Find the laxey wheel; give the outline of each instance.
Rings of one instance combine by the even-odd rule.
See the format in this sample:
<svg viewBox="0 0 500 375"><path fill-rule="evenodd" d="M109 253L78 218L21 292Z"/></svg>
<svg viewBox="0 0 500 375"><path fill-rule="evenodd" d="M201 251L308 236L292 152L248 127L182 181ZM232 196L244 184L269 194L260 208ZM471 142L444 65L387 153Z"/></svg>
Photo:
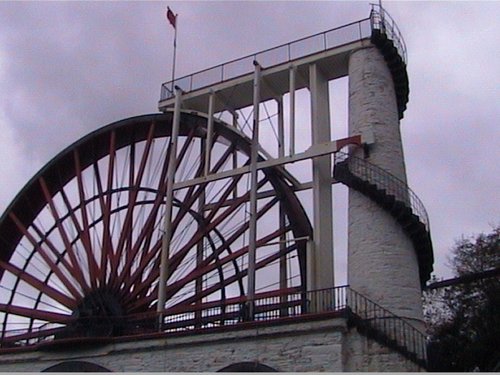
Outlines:
<svg viewBox="0 0 500 375"><path fill-rule="evenodd" d="M18 194L0 219L0 301L1 347L27 345L60 337L114 336L154 330L158 297L159 267L164 227L165 195L173 114L169 112L135 117L116 122L97 130L65 149L40 170ZM248 264L249 214L249 173L218 180L204 181L174 191L172 224L173 234L170 248L169 271L166 292L165 317L171 311L187 311L195 305L245 302ZM285 293L279 282L279 265L285 258L288 263L288 289L305 290L305 242L297 239L311 236L311 226L283 170L279 166L258 171L257 248L256 272L258 291ZM207 117L182 111L177 153L176 183L203 176ZM216 120L209 172L213 174L249 165L251 140L233 127Z"/></svg>

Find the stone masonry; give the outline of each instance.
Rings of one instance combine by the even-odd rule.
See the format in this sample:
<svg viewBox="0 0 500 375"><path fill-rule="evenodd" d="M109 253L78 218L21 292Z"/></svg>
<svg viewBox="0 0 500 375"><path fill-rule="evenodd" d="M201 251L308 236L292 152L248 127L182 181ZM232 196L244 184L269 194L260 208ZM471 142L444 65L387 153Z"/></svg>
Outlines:
<svg viewBox="0 0 500 375"><path fill-rule="evenodd" d="M375 203L360 193L351 189L349 193L348 256L348 284L354 289L397 315L411 320L417 328L423 329L423 320L419 274L417 258L411 241L394 218ZM391 74L383 57L376 47L368 47L352 51L349 63L349 135L372 133L375 142L370 147L368 161L396 176L405 183L406 177L396 98ZM363 158L363 151L359 150L356 155Z"/></svg>
<svg viewBox="0 0 500 375"><path fill-rule="evenodd" d="M281 372L330 372L353 371L420 371L419 367L399 354L376 343L359 334L354 327L349 329L345 318L333 318L325 320L279 325L222 332L142 340L134 340L84 348L73 347L69 345L68 349L30 351L1 355L0 372L21 372L41 371L65 361L84 361L102 366L111 371L130 372L215 372L229 365L242 362L258 362Z"/></svg>

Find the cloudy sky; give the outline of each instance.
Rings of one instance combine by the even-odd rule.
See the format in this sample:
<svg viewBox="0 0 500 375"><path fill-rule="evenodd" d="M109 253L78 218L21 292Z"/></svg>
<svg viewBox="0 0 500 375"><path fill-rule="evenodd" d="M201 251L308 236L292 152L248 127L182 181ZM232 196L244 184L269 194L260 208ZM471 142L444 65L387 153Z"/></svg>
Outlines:
<svg viewBox="0 0 500 375"><path fill-rule="evenodd" d="M177 76L183 75L367 17L370 9L368 1L345 2L329 1L266 1L246 2L171 1L167 2L0 2L0 211L4 210L29 178L61 150L89 132L111 122L135 115L156 112L161 83L170 79L171 71L173 31L166 20L165 11L168 4L179 16ZM500 225L500 153L499 148L500 88L500 2L383 2L400 27L408 49L408 72L410 80L410 100L401 125L410 185L425 204L430 218L436 261L435 268L437 276L448 277L447 258L449 250L460 236L489 231L493 225Z"/></svg>

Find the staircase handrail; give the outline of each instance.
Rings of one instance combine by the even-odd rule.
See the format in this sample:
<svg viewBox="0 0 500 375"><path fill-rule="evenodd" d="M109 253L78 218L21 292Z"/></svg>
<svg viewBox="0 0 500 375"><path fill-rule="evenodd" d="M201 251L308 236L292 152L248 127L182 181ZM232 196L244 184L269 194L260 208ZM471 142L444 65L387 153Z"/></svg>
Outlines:
<svg viewBox="0 0 500 375"><path fill-rule="evenodd" d="M420 331L403 318L398 316L371 300L367 297L351 288L347 288L346 299L346 303L350 310L360 321L358 324L364 324L371 328L378 333L383 335L380 338L389 346L393 346L397 349L404 351L408 354L413 355L415 359L425 365L427 358L427 339L425 334Z"/></svg>
<svg viewBox="0 0 500 375"><path fill-rule="evenodd" d="M412 191L406 183L386 170L371 163L363 159L354 156L340 151L335 154L335 165L341 162L346 162L350 172L359 178L370 183L374 183L380 188L386 190L387 194L393 195L395 199L407 205L425 226L426 230L430 231L429 217L423 204L416 194Z"/></svg>
<svg viewBox="0 0 500 375"><path fill-rule="evenodd" d="M388 39L392 40L394 44L405 64L407 64L407 51L405 42L399 29L397 25L393 19L387 11L382 7L378 4L371 4L372 8L370 16L371 30L380 30L380 32L386 35Z"/></svg>

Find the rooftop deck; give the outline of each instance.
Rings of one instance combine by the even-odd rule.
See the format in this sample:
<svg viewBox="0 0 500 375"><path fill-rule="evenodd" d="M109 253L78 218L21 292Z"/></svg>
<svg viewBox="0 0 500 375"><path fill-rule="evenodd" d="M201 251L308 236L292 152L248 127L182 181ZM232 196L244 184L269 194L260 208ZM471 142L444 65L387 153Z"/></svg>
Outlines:
<svg viewBox="0 0 500 375"><path fill-rule="evenodd" d="M308 86L309 78L308 66L313 62L318 65L329 81L348 75L348 55L353 49L370 44L374 29L382 33L393 42L404 64L406 61L406 46L397 26L387 13L376 5L373 5L369 17L282 45L239 58L162 84L159 105L161 112L174 105L174 87L178 87L184 92L183 99L184 107L207 113L208 96L213 92L217 92L218 102L215 106L215 112L226 109L237 110L251 105L253 98L253 63L258 62L262 68L262 74L266 84L262 86L261 100L265 101L285 94L290 91L289 78L289 69L296 69L297 76L294 89L301 89ZM238 85L238 95L233 95L234 87Z"/></svg>

